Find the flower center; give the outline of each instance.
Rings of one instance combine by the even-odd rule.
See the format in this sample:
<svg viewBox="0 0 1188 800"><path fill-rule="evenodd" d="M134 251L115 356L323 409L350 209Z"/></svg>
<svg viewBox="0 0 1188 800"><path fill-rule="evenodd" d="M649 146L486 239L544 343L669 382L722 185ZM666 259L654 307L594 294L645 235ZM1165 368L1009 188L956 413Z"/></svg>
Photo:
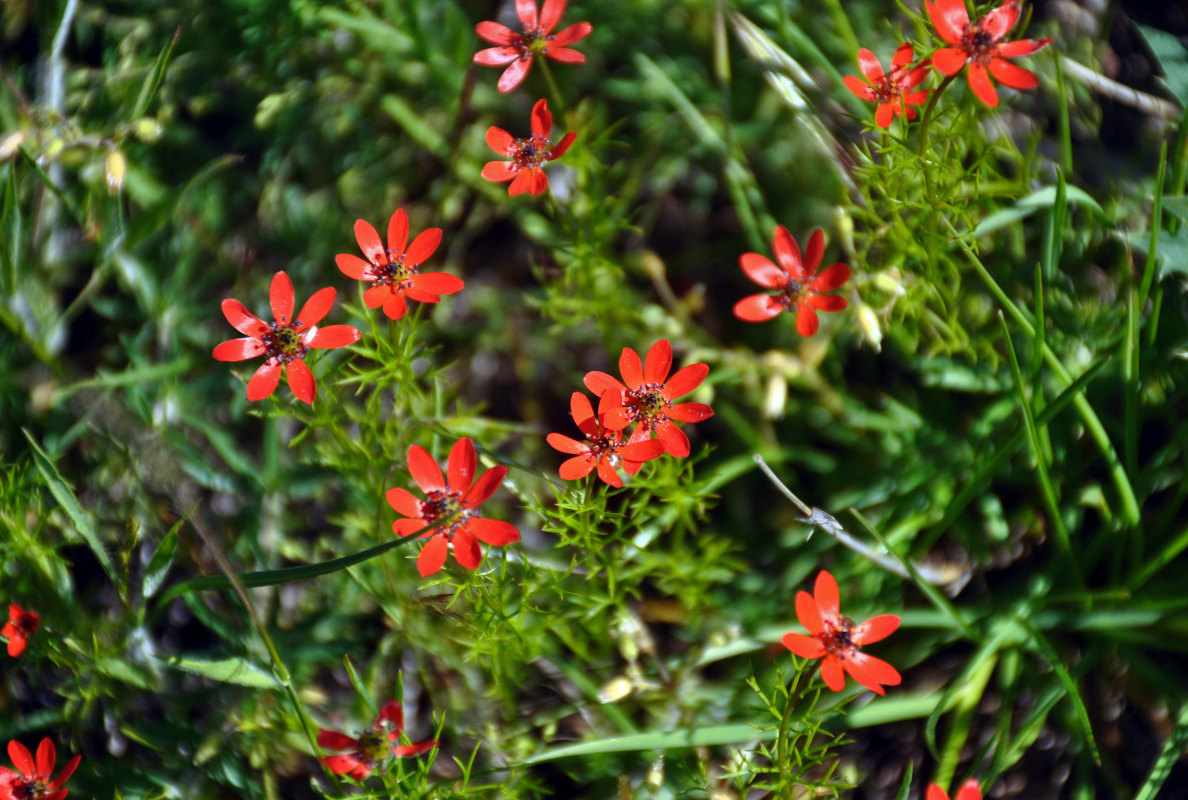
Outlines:
<svg viewBox="0 0 1188 800"><path fill-rule="evenodd" d="M13 797L17 800L40 800L49 794L49 790L47 781L41 777L31 780L14 782L12 785Z"/></svg>
<svg viewBox="0 0 1188 800"><path fill-rule="evenodd" d="M371 730L358 735L359 749L356 755L370 767L374 767L378 762L384 758L388 751L387 736L383 731Z"/></svg>
<svg viewBox="0 0 1188 800"><path fill-rule="evenodd" d="M781 304L786 307L798 305L806 294L805 282L797 281L790 281L779 297Z"/></svg>
<svg viewBox="0 0 1188 800"><path fill-rule="evenodd" d="M286 364L295 360L303 359L308 349L304 342L303 332L298 331L295 326L286 324L281 325L274 321L260 338L267 348L266 358L282 364ZM299 321L294 325L301 326Z"/></svg>
<svg viewBox="0 0 1188 800"><path fill-rule="evenodd" d="M545 53L549 50L551 42L555 39L555 35L545 35L541 28L525 28L522 34L522 38L518 45L521 52L521 58L527 57L531 54L541 53Z"/></svg>
<svg viewBox="0 0 1188 800"><path fill-rule="evenodd" d="M842 617L835 623L825 621L825 629L820 637L827 651L835 656L844 656L860 649L853 641L852 634L855 624L849 617Z"/></svg>
<svg viewBox="0 0 1188 800"><path fill-rule="evenodd" d="M409 278L419 272L419 264L404 264L405 255L396 253L390 250L386 250L388 264L382 266L378 266L375 270L378 275L376 286L391 285L398 289L406 285Z"/></svg>
<svg viewBox="0 0 1188 800"><path fill-rule="evenodd" d="M1001 37L996 37L983 27L983 20L979 19L975 22L967 24L963 30L963 43L968 55L966 60L988 65Z"/></svg>
<svg viewBox="0 0 1188 800"><path fill-rule="evenodd" d="M426 498L422 503L421 508L422 517L428 522L430 528L437 527L439 533L452 537L456 532L474 513L473 509L467 508L462 504L458 493L442 490L435 490L427 493Z"/></svg>
<svg viewBox="0 0 1188 800"><path fill-rule="evenodd" d="M551 141L546 137L535 134L529 137L516 140L507 155L514 161L512 171L518 171L525 168L532 169L539 169L544 162L551 158Z"/></svg>
<svg viewBox="0 0 1188 800"><path fill-rule="evenodd" d="M22 615L13 621L14 627L23 635L27 636L35 632L36 627L31 615Z"/></svg>
<svg viewBox="0 0 1188 800"><path fill-rule="evenodd" d="M663 419L669 403L660 392L665 384L653 382L641 385L629 391L626 405L630 408L634 421Z"/></svg>

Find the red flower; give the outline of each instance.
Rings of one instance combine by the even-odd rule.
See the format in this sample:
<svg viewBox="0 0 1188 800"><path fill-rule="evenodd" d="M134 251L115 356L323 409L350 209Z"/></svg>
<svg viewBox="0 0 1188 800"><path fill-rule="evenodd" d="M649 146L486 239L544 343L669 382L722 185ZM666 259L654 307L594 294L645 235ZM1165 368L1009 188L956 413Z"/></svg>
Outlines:
<svg viewBox="0 0 1188 800"><path fill-rule="evenodd" d="M548 186L547 177L542 168L543 162L555 160L564 154L576 137L576 132L568 132L554 147L548 137L552 126L552 118L545 99L539 99L533 107L531 117L532 136L524 139L515 139L503 129L493 126L488 129L486 136L487 143L494 151L510 160L487 162L482 171L482 177L495 182L511 181L509 188L509 197L527 191L535 195L543 193Z"/></svg>
<svg viewBox="0 0 1188 800"><path fill-rule="evenodd" d="M360 734L358 739L340 733L319 728L317 742L320 747L338 750L354 749L353 753L318 758L333 773L345 775L357 781L365 780L386 756L411 757L424 753L439 745L436 740L404 745L398 743L404 728L402 707L398 700L390 700L381 709L371 729Z"/></svg>
<svg viewBox="0 0 1188 800"><path fill-rule="evenodd" d="M549 433L546 439L550 446L561 452L575 455L562 464L558 473L563 480L576 480L587 476L594 468L604 483L621 488L623 484L617 470L620 465L628 475L637 473L643 462L664 455L666 445L660 440L639 441L634 443L623 442L621 430L607 430L603 421L605 402L600 402L600 412L596 419L590 400L582 393L576 392L571 395L571 415L586 439L580 442L558 433ZM611 394L604 394L603 398L610 398Z"/></svg>
<svg viewBox="0 0 1188 800"><path fill-rule="evenodd" d="M797 330L802 336L810 337L818 330L819 320L816 311L840 311L848 306L845 298L821 293L837 289L849 279L851 272L845 264L838 262L815 274L822 259L824 244L823 232L818 228L811 236L804 260L797 243L785 227L780 226L775 230L773 247L778 266L760 254L749 252L740 257L740 267L752 281L766 288L780 290L778 295L755 294L744 298L733 307L735 316L745 321L758 322L772 318L785 309L795 313Z"/></svg>
<svg viewBox="0 0 1188 800"><path fill-rule="evenodd" d="M0 766L0 800L61 800L67 796L68 790L62 787L76 769L81 759L81 755L76 755L68 761L56 779L51 778L56 759L56 749L52 739L44 738L39 744L35 761L29 750L17 740L10 740L7 747L8 754L17 772Z"/></svg>
<svg viewBox="0 0 1188 800"><path fill-rule="evenodd" d="M954 800L982 800L982 793L976 780L970 779L961 786ZM949 795L935 783L931 783L927 789L926 800L949 800Z"/></svg>
<svg viewBox="0 0 1188 800"><path fill-rule="evenodd" d="M1003 38L1016 23L1020 15L1019 0L1010 0L971 23L963 0L927 0L925 7L938 34L950 47L938 49L932 56L932 63L947 76L954 75L969 63L968 79L971 88L980 100L990 107L998 105L998 95L988 75L992 75L1005 85L1017 89L1033 89L1039 84L1033 72L1004 60L1035 53L1052 42L1052 38L1003 42Z"/></svg>
<svg viewBox="0 0 1188 800"><path fill-rule="evenodd" d="M337 291L330 287L319 290L303 306L295 319L292 315L294 300L293 284L284 271L274 274L270 288L270 302L275 322L268 324L252 314L238 300L226 299L222 302L222 310L229 323L247 337L223 342L214 348L213 357L221 361L240 361L264 354L265 361L248 382L247 397L252 402L271 396L278 384L282 367L287 365L287 378L290 388L298 399L311 404L315 398L316 386L312 373L303 361L308 348L331 349L349 345L359 340L360 332L351 325L336 325L320 328L316 325L329 313Z"/></svg>
<svg viewBox="0 0 1188 800"><path fill-rule="evenodd" d="M861 652L860 646L884 639L899 627L900 617L893 615L877 616L857 626L850 618L840 617L838 585L830 573L822 571L814 582L815 597L801 590L796 596L796 610L799 621L808 631L810 636L790 632L782 637L782 644L798 656L805 658L823 658L821 674L826 685L834 691L842 691L845 682L843 670L864 686L880 695L885 694L883 685L897 685L902 681L899 673L888 663Z"/></svg>
<svg viewBox="0 0 1188 800"><path fill-rule="evenodd" d="M433 575L442 568L451 548L460 566L475 570L483 559L477 541L496 547L519 541L519 531L508 522L478 518L475 509L492 495L506 475L507 467L495 466L474 479L477 463L474 446L469 438L458 439L450 451L447 467L448 483L428 452L416 445L409 447L408 464L411 475L427 497L420 501L402 487L387 490L386 499L395 511L407 518L394 521L393 529L397 536L405 536L427 528L420 538L430 537L416 561L421 576Z"/></svg>
<svg viewBox="0 0 1188 800"><path fill-rule="evenodd" d="M358 244L368 261L349 254L338 254L335 259L340 271L352 278L376 284L364 292L364 301L368 308L382 307L388 317L398 321L407 310L405 297L425 303L438 303L441 295L456 293L464 287L464 282L454 275L439 272L419 273L420 264L433 254L441 240L442 230L431 227L420 234L408 245L409 225L406 213L398 208L390 218L387 233L387 249L383 244L375 228L363 219L356 220L354 230Z"/></svg>
<svg viewBox="0 0 1188 800"><path fill-rule="evenodd" d="M687 457L690 452L689 439L674 422L698 422L713 416L714 412L708 404L694 402L674 404L672 401L694 390L707 376L709 367L703 363L688 365L668 378L672 365L672 351L670 342L663 338L650 347L643 365L635 350L624 348L618 364L625 384L605 372L591 371L584 378L585 385L599 396L607 405L602 425L610 431L619 431L634 423L638 423L629 440L631 444L652 439L653 433L665 444L667 452L677 457Z"/></svg>
<svg viewBox="0 0 1188 800"><path fill-rule="evenodd" d="M0 632L7 640L7 652L10 657L19 657L26 648L27 640L39 627L40 617L35 611L27 610L14 603L10 603L9 610L9 618Z"/></svg>
<svg viewBox="0 0 1188 800"><path fill-rule="evenodd" d="M851 76L843 77L844 84L859 98L878 103L875 121L880 128L888 128L894 116L900 115L913 120L916 116L916 110L911 106L923 104L927 97L927 90L912 92L927 76L930 63L928 59L911 69L907 68L915 55L911 44L904 43L895 52L892 59L892 70L885 74L878 59L870 50L864 48L859 51L858 58L859 66L867 81Z"/></svg>
<svg viewBox="0 0 1188 800"><path fill-rule="evenodd" d="M498 80L498 90L506 93L515 89L528 73L536 54L542 54L559 62L580 63L585 61L584 54L566 47L592 33L592 26L587 22L580 22L566 28L556 34L552 32L566 8L567 0L545 0L538 19L536 0L517 0L516 9L523 28L523 33L517 33L503 25L492 21L479 22L474 29L482 39L498 46L482 50L474 55L474 63L495 67L510 64Z"/></svg>

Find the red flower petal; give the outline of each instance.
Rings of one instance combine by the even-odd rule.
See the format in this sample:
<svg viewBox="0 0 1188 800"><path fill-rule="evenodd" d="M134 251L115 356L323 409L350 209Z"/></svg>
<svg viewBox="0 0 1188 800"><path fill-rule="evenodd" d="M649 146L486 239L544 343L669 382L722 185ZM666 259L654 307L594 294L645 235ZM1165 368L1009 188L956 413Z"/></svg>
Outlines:
<svg viewBox="0 0 1188 800"><path fill-rule="evenodd" d="M5 635L8 637L7 650L8 655L13 658L18 657L23 653L27 645L27 639L23 634L17 633L6 633Z"/></svg>
<svg viewBox="0 0 1188 800"><path fill-rule="evenodd" d="M875 121L877 126L884 129L889 127L893 119L895 106L897 105L896 101L889 101L880 104L877 108L876 112Z"/></svg>
<svg viewBox="0 0 1188 800"><path fill-rule="evenodd" d="M355 753L323 757L319 759L330 771L336 774L345 775L356 780L363 780L371 773L371 767Z"/></svg>
<svg viewBox="0 0 1188 800"><path fill-rule="evenodd" d="M286 370L287 381L290 388L297 398L309 404L313 404L316 393L316 383L311 371L303 360L298 359L288 363Z"/></svg>
<svg viewBox="0 0 1188 800"><path fill-rule="evenodd" d="M822 570L818 575L814 584L814 596L818 610L823 621L835 623L840 619L839 606L839 591L837 582L828 571Z"/></svg>
<svg viewBox="0 0 1188 800"><path fill-rule="evenodd" d="M780 302L770 295L757 294L746 297L736 303L733 309L734 315L742 320L752 322L760 322L768 320L779 314L784 308Z"/></svg>
<svg viewBox="0 0 1188 800"><path fill-rule="evenodd" d="M564 12L567 4L567 0L544 0L540 16L539 25L542 33L549 34L559 21Z"/></svg>
<svg viewBox="0 0 1188 800"><path fill-rule="evenodd" d="M476 451L470 438L460 438L452 447L448 458L447 469L447 481L450 491L460 494L467 492L474 481L477 465Z"/></svg>
<svg viewBox="0 0 1188 800"><path fill-rule="evenodd" d="M645 359L643 374L644 382L662 384L667 380L672 364L672 350L670 341L666 339L660 339L649 350Z"/></svg>
<svg viewBox="0 0 1188 800"><path fill-rule="evenodd" d="M533 190L535 185L533 173L540 171L534 168L529 167L521 170L517 173L508 188L509 196L513 196Z"/></svg>
<svg viewBox="0 0 1188 800"><path fill-rule="evenodd" d="M477 541L466 528L461 528L455 534L452 541L452 547L455 558L459 565L467 569L474 570L481 564L482 558L481 550Z"/></svg>
<svg viewBox="0 0 1188 800"><path fill-rule="evenodd" d="M901 622L900 617L893 615L879 615L868 620L855 628L852 632L851 637L853 642L858 645L865 645L882 640L897 630Z"/></svg>
<svg viewBox="0 0 1188 800"><path fill-rule="evenodd" d="M546 442L552 447L560 452L572 455L582 455L586 454L589 448L588 444L573 439L558 433L549 433L546 437ZM569 481L572 478L564 478Z"/></svg>
<svg viewBox="0 0 1188 800"><path fill-rule="evenodd" d="M948 76L954 75L964 67L968 59L968 53L963 49L953 47L939 49L932 54L932 63L939 71Z"/></svg>
<svg viewBox="0 0 1188 800"><path fill-rule="evenodd" d="M274 392L279 382L281 371L281 365L268 360L257 369L248 383L247 390L247 398L251 401L257 401L268 397Z"/></svg>
<svg viewBox="0 0 1188 800"><path fill-rule="evenodd" d="M397 487L388 490L385 494L386 500L395 511L405 517L414 518L420 517L421 511L421 503L409 492L402 488Z"/></svg>
<svg viewBox="0 0 1188 800"><path fill-rule="evenodd" d="M884 71L877 57L869 49L863 48L859 50L857 59L861 71L866 78L873 83L884 77Z"/></svg>
<svg viewBox="0 0 1188 800"><path fill-rule="evenodd" d="M865 653L855 651L850 654L843 665L846 671L863 686L880 695L885 695L884 686L893 686L901 684L901 676L891 665L880 659L870 656Z"/></svg>
<svg viewBox="0 0 1188 800"><path fill-rule="evenodd" d="M702 403L683 403L670 406L666 411L666 415L671 419L679 422L694 423L702 421L714 415L713 409L709 405Z"/></svg>
<svg viewBox="0 0 1188 800"><path fill-rule="evenodd" d="M535 0L516 0L516 9L518 17L526 30L538 27L538 21L537 8Z"/></svg>
<svg viewBox="0 0 1188 800"><path fill-rule="evenodd" d="M805 298L806 303L813 308L823 311L832 312L843 310L848 307L848 301L843 297L831 295L811 295Z"/></svg>
<svg viewBox="0 0 1188 800"><path fill-rule="evenodd" d="M638 354L632 348L624 348L619 359L619 368L624 382L629 389L635 389L644 382L644 372L642 363Z"/></svg>
<svg viewBox="0 0 1188 800"><path fill-rule="evenodd" d="M687 435L676 425L666 419L656 426L657 437L664 442L667 452L675 457L682 458L687 457L691 450Z"/></svg>
<svg viewBox="0 0 1188 800"><path fill-rule="evenodd" d="M591 371L585 375L583 381L587 388L596 395L601 398L608 392L620 393L626 390L625 385L612 376L606 373L598 371ZM638 355L636 359L638 362Z"/></svg>
<svg viewBox="0 0 1188 800"><path fill-rule="evenodd" d="M402 707L399 701L392 699L385 703L378 713L376 719L375 728L379 729L384 721L390 722L393 730L389 732L389 736L399 736L399 734L404 728Z"/></svg>
<svg viewBox="0 0 1188 800"><path fill-rule="evenodd" d="M358 341L361 337L360 332L354 326L346 325L333 325L316 329L315 334L304 341L307 347L318 349L331 349L346 346Z"/></svg>
<svg viewBox="0 0 1188 800"><path fill-rule="evenodd" d="M412 477L422 491L426 493L445 490L446 486L441 470L436 462L425 449L417 445L411 445L408 454L408 468Z"/></svg>
<svg viewBox="0 0 1188 800"><path fill-rule="evenodd" d="M23 744L16 740L10 740L7 746L7 751L11 761L16 768L24 777L29 778L35 775L35 764L31 753Z"/></svg>
<svg viewBox="0 0 1188 800"><path fill-rule="evenodd" d="M367 308L372 309L382 306L393 292L389 285L370 287L364 291L364 302Z"/></svg>
<svg viewBox="0 0 1188 800"><path fill-rule="evenodd" d="M853 76L843 76L843 82L850 91L861 99L869 101L873 101L876 97L874 88L857 77Z"/></svg>
<svg viewBox="0 0 1188 800"><path fill-rule="evenodd" d="M404 209L396 209L390 218L387 231L387 246L389 251L398 255L404 253L407 245L409 229L408 217Z"/></svg>
<svg viewBox="0 0 1188 800"><path fill-rule="evenodd" d="M577 480L585 477L599 463L598 459L587 453L582 455L578 455L563 462L559 469L559 476L564 480ZM549 436L557 436L556 433Z"/></svg>
<svg viewBox="0 0 1188 800"><path fill-rule="evenodd" d="M402 318L407 309L407 303L402 295L389 289L389 293L384 296L383 304L383 311L386 316L394 320L398 320ZM365 292L365 303L367 298Z"/></svg>
<svg viewBox="0 0 1188 800"><path fill-rule="evenodd" d="M411 519L398 519L393 522L393 531L396 536L402 538L420 532L426 528L427 523L424 519L416 518ZM422 535L429 535L431 531Z"/></svg>
<svg viewBox="0 0 1188 800"><path fill-rule="evenodd" d="M416 283L410 282L408 285L403 287L400 291L409 299L424 303L437 303L441 300L440 296L427 291L421 290Z"/></svg>
<svg viewBox="0 0 1188 800"><path fill-rule="evenodd" d="M444 566L448 552L448 544L447 537L443 535L433 535L426 543L417 558L417 566L419 574L424 577L434 574Z"/></svg>
<svg viewBox="0 0 1188 800"><path fill-rule="evenodd" d="M822 678L828 687L835 692L839 692L843 690L845 681L842 665L838 658L828 653L824 656L821 666L820 672Z"/></svg>
<svg viewBox="0 0 1188 800"><path fill-rule="evenodd" d="M616 488L621 488L623 484L621 478L615 468L611 465L606 457L597 460L597 473L599 478L605 483Z"/></svg>
<svg viewBox="0 0 1188 800"><path fill-rule="evenodd" d="M802 658L818 658L825 654L825 648L822 642L815 637L794 633L787 633L781 638L781 643L793 653Z"/></svg>
<svg viewBox="0 0 1188 800"><path fill-rule="evenodd" d="M53 772L53 768L56 761L56 748L54 743L50 738L46 737L41 740L37 749L36 758L37 769L39 774L47 777Z"/></svg>
<svg viewBox="0 0 1188 800"><path fill-rule="evenodd" d="M579 22L575 24L567 27L557 33L551 43L551 47L565 47L589 35L592 31L592 25L588 22Z"/></svg>
<svg viewBox="0 0 1188 800"><path fill-rule="evenodd" d="M822 230L818 227L811 235L804 254L804 263L806 274L811 275L815 273L820 265L824 249L824 235Z"/></svg>
<svg viewBox="0 0 1188 800"><path fill-rule="evenodd" d="M552 125L552 115L548 108L546 99L541 98L534 105L531 114L531 127L534 134L543 138L548 138Z"/></svg>
<svg viewBox="0 0 1188 800"><path fill-rule="evenodd" d="M843 263L839 262L830 266L818 274L810 284L812 290L818 292L825 292L835 290L844 284L851 277L851 270Z"/></svg>
<svg viewBox="0 0 1188 800"><path fill-rule="evenodd" d="M958 46L963 45L964 29L970 22L964 0L933 0L925 3L925 8L939 36L948 44Z"/></svg>
<svg viewBox="0 0 1188 800"><path fill-rule="evenodd" d="M438 746L438 742L436 740L406 745L393 745L392 752L395 757L413 757L424 753Z"/></svg>
<svg viewBox="0 0 1188 800"><path fill-rule="evenodd" d="M477 539L491 546L502 546L519 541L520 534L513 524L504 521L479 518L472 518L467 523L467 528Z"/></svg>
<svg viewBox="0 0 1188 800"><path fill-rule="evenodd" d="M57 777L49 785L50 790L55 790L67 781L74 772L81 761L81 755L75 755L66 763ZM65 797L67 793L64 789L59 795L58 800Z"/></svg>
<svg viewBox="0 0 1188 800"><path fill-rule="evenodd" d="M387 260L383 245L378 233L372 225L363 219L357 219L354 226L354 232L360 248L368 260L377 265L387 265Z"/></svg>
<svg viewBox="0 0 1188 800"><path fill-rule="evenodd" d="M576 138L577 133L572 131L567 133L556 145L552 146L547 156L547 160L551 161L561 157L569 148Z"/></svg>
<svg viewBox="0 0 1188 800"><path fill-rule="evenodd" d="M905 42L899 46L893 55L892 60L892 67L895 69L902 69L911 62L914 56L913 48L911 44Z"/></svg>
<svg viewBox="0 0 1188 800"><path fill-rule="evenodd" d="M901 89L909 89L918 85L928 76L931 65L931 59L926 59L922 64L911 71L906 78L901 81L900 86ZM918 94L926 97L928 91L923 91ZM906 102L913 103L923 102L922 100L918 101L909 100Z"/></svg>
<svg viewBox="0 0 1188 800"><path fill-rule="evenodd" d="M1017 0L1010 0L986 14L981 20L983 30L995 39L1002 39L1016 23L1020 15L1020 9Z"/></svg>
<svg viewBox="0 0 1188 800"><path fill-rule="evenodd" d="M982 800L982 793L976 780L970 778L960 787L955 800Z"/></svg>
<svg viewBox="0 0 1188 800"><path fill-rule="evenodd" d="M985 104L990 107L996 107L999 101L997 93L989 77L985 66L977 63L971 63L967 73L969 84L976 96Z"/></svg>
<svg viewBox="0 0 1188 800"><path fill-rule="evenodd" d="M535 196L544 193L548 187L548 181L546 173L543 170L535 168L531 168L527 170L530 180L529 192Z"/></svg>
<svg viewBox="0 0 1188 800"><path fill-rule="evenodd" d="M502 465L498 465L487 470L475 481L473 486L464 494L461 501L463 505L470 507L477 507L488 499L497 489L506 475L508 469Z"/></svg>
<svg viewBox="0 0 1188 800"><path fill-rule="evenodd" d="M588 398L580 392L574 392L571 396L570 410L571 416L577 425L585 431L585 424L594 419L594 411Z"/></svg>
<svg viewBox="0 0 1188 800"><path fill-rule="evenodd" d="M1036 88L1039 83L1037 76L1029 70L1011 63L1000 58L994 58L990 60L989 69L990 73L1004 85L1019 90L1027 90Z"/></svg>
<svg viewBox="0 0 1188 800"><path fill-rule="evenodd" d="M418 266L430 257L435 252L439 245L442 237L442 230L438 228L428 228L415 238L405 254L405 262Z"/></svg>
<svg viewBox="0 0 1188 800"><path fill-rule="evenodd" d="M496 45L511 45L521 40L522 36L503 25L493 21L482 21L475 26L475 32L486 41Z"/></svg>
<svg viewBox="0 0 1188 800"><path fill-rule="evenodd" d="M796 315L796 325L798 333L806 338L814 335L819 327L819 319L814 309L806 302L802 300L797 306Z"/></svg>
<svg viewBox="0 0 1188 800"><path fill-rule="evenodd" d="M513 91L523 80L531 67L533 59L530 53L512 62L501 75L497 85L498 90L504 94Z"/></svg>
<svg viewBox="0 0 1188 800"><path fill-rule="evenodd" d="M218 361L242 361L262 354L267 351L267 346L258 338L242 338L223 342L214 348L212 355Z"/></svg>
<svg viewBox="0 0 1188 800"><path fill-rule="evenodd" d="M778 226L774 235L773 247L777 262L788 274L792 280L804 280L808 275L804 268L800 249L796 241L784 226Z"/></svg>
<svg viewBox="0 0 1188 800"><path fill-rule="evenodd" d="M1052 43L1053 38L1044 38L1037 40L1025 39L1012 42L1004 43L998 46L995 55L1004 58L1010 58L1024 56L1032 54Z"/></svg>
<svg viewBox="0 0 1188 800"><path fill-rule="evenodd" d="M336 290L331 287L326 287L314 293L303 306L295 319L295 323L299 323L306 328L315 326L329 313L336 296Z"/></svg>
<svg viewBox="0 0 1188 800"><path fill-rule="evenodd" d="M796 594L795 605L798 620L812 636L816 636L824 632L824 624L821 618L820 612L815 600L808 592L801 591Z"/></svg>
<svg viewBox="0 0 1188 800"><path fill-rule="evenodd" d="M236 330L248 336L258 337L268 330L269 326L245 308L242 303L234 299L229 298L222 301L221 308L226 319Z"/></svg>
<svg viewBox="0 0 1188 800"><path fill-rule="evenodd" d="M630 410L622 406L618 406L607 411L602 419L602 423L608 430L615 431L621 431L631 424L632 419Z"/></svg>
<svg viewBox="0 0 1188 800"><path fill-rule="evenodd" d="M548 57L562 63L584 63L587 57L582 53L572 49L551 47L543 53Z"/></svg>
<svg viewBox="0 0 1188 800"><path fill-rule="evenodd" d="M339 732L326 730L319 728L318 732L317 741L318 745L323 748L340 750L358 747L359 743L356 739Z"/></svg>
<svg viewBox="0 0 1188 800"><path fill-rule="evenodd" d="M695 363L686 366L679 370L666 382L661 394L665 399L670 401L681 397L697 388L704 380L708 374L709 366L703 363Z"/></svg>
<svg viewBox="0 0 1188 800"><path fill-rule="evenodd" d="M410 285L418 292L428 292L439 295L456 293L464 288L463 280L449 273L435 272L415 275L410 278Z"/></svg>
<svg viewBox="0 0 1188 800"><path fill-rule="evenodd" d="M496 67L506 65L518 59L521 53L518 48L510 46L500 46L481 50L473 56L473 62L480 65Z"/></svg>
<svg viewBox="0 0 1188 800"><path fill-rule="evenodd" d="M294 295L293 284L285 272L279 271L274 276L270 285L270 301L274 319L279 324L287 324L291 322L294 304Z"/></svg>
<svg viewBox="0 0 1188 800"><path fill-rule="evenodd" d="M371 281L377 279L371 273L371 265L367 262L353 255L347 254L338 254L336 257L336 263L341 272L348 276L357 280L364 280Z"/></svg>
<svg viewBox="0 0 1188 800"><path fill-rule="evenodd" d="M935 783L930 783L927 789L926 800L950 800L949 796L940 786Z"/></svg>

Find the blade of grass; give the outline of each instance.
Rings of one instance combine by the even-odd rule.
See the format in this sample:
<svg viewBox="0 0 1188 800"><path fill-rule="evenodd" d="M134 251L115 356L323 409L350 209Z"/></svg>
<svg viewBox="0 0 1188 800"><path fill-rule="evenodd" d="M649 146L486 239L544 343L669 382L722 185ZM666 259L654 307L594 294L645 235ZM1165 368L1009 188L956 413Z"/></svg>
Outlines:
<svg viewBox="0 0 1188 800"><path fill-rule="evenodd" d="M974 669L964 671L965 680L956 683L960 688L954 718L934 776L934 781L943 788L950 784L954 775L962 752L967 742L974 715L996 666L998 659L996 650ZM934 718L930 716L929 723L933 723L932 735L936 736Z"/></svg>
<svg viewBox="0 0 1188 800"><path fill-rule="evenodd" d="M1057 678L1074 705L1077 719L1080 724L1092 757L1097 766L1101 766L1101 756L1094 737L1087 709L1072 677L1049 640L1024 619L1019 621L1030 635L1032 640L1056 673Z"/></svg>
<svg viewBox="0 0 1188 800"><path fill-rule="evenodd" d="M569 757L624 752L647 751L662 751L671 749L707 746L742 745L761 740L770 740L776 737L776 730L759 730L751 723L708 726L663 732L649 732L624 736L609 737L555 748L527 759L514 766L524 767Z"/></svg>
<svg viewBox="0 0 1188 800"><path fill-rule="evenodd" d="M1188 704L1184 704L1181 708L1176 720L1176 726L1164 745L1143 785L1135 795L1135 800L1154 800L1175 766L1181 758L1185 746L1188 742Z"/></svg>
<svg viewBox="0 0 1188 800"><path fill-rule="evenodd" d="M73 524L77 532L87 543L112 584L119 590L123 584L118 578L114 565L102 543L99 539L90 516L82 507L73 491L63 478L52 461L28 429L21 428L31 448L35 465L49 490Z"/></svg>
<svg viewBox="0 0 1188 800"><path fill-rule="evenodd" d="M1159 235L1163 229L1162 218L1162 208L1167 162L1167 144L1163 141L1160 151L1160 156L1153 197L1153 204L1151 217L1149 239L1143 273L1139 289L1138 306L1140 310L1145 307L1153 279L1156 261Z"/></svg>
<svg viewBox="0 0 1188 800"><path fill-rule="evenodd" d="M168 43L160 51L141 88L132 111L131 120L136 121L145 115L152 98L162 82L169 61L181 31L179 26L174 32Z"/></svg>
<svg viewBox="0 0 1188 800"><path fill-rule="evenodd" d="M1125 519L1130 525L1137 526L1140 519L1140 512L1136 496L1125 469L1118 456L1099 417L1083 394L1077 394L1073 401L1090 435L1105 459L1122 504ZM965 240L959 236L952 223L946 220L946 224L968 260L1004 309L1029 336L1035 336L1034 326L1013 301L1008 297ZM1044 360L1063 384L1068 385L1073 383L1072 374L1050 347L1046 345L1042 351Z"/></svg>

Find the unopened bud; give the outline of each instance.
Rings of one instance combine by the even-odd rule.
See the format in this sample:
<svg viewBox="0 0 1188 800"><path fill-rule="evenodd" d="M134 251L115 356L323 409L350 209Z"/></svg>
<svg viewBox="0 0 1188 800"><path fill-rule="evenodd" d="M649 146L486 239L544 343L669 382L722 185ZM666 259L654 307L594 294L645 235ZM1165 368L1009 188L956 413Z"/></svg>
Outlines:
<svg viewBox="0 0 1188 800"><path fill-rule="evenodd" d="M877 315L873 309L868 305L859 301L857 305L857 317L858 325L864 337L876 352L881 352L881 342L883 337Z"/></svg>
<svg viewBox="0 0 1188 800"><path fill-rule="evenodd" d="M119 193L124 181L126 170L126 161L121 151L117 149L113 149L108 152L105 161L105 177L107 189L110 194L115 195Z"/></svg>
<svg viewBox="0 0 1188 800"><path fill-rule="evenodd" d="M632 680L625 676L616 676L599 689L598 694L599 701L604 704L615 703L629 696L632 692L634 688L634 684Z"/></svg>
<svg viewBox="0 0 1188 800"><path fill-rule="evenodd" d="M666 266L664 261L658 254L651 250L646 250L639 256L639 264L650 279L655 281L664 279L666 274Z"/></svg>
<svg viewBox="0 0 1188 800"><path fill-rule="evenodd" d="M147 143L151 143L159 139L163 131L162 125L156 120L150 117L145 117L136 121L133 127L133 134L140 140Z"/></svg>
<svg viewBox="0 0 1188 800"><path fill-rule="evenodd" d="M663 786L665 772L664 769L664 757L662 753L651 766L648 771L645 782L649 790L654 794L658 792Z"/></svg>
<svg viewBox="0 0 1188 800"><path fill-rule="evenodd" d="M901 283L893 276L884 272L876 274L874 280L874 284L879 290L895 297L899 297L904 295L905 291Z"/></svg>
<svg viewBox="0 0 1188 800"><path fill-rule="evenodd" d="M855 252L853 236L854 230L854 226L853 219L844 208L838 206L835 210L836 228L838 235L840 246L847 257L852 257Z"/></svg>
<svg viewBox="0 0 1188 800"><path fill-rule="evenodd" d="M6 161L13 157L17 152L25 137L25 131L19 129L6 134L0 141L0 162Z"/></svg>
<svg viewBox="0 0 1188 800"><path fill-rule="evenodd" d="M783 417L787 398L787 381L783 374L773 373L768 378L762 409L763 416L767 419L775 420Z"/></svg>

